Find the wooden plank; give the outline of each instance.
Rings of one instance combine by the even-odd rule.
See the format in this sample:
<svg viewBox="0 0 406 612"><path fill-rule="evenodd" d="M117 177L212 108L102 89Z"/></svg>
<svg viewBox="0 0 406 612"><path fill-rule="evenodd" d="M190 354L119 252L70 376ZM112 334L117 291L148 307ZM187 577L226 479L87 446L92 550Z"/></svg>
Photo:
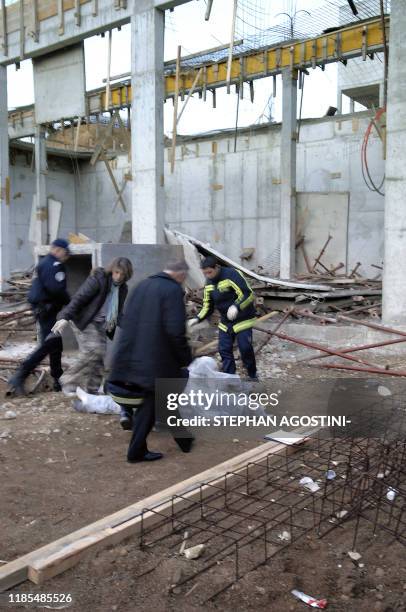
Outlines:
<svg viewBox="0 0 406 612"><path fill-rule="evenodd" d="M28 576L31 581L37 584L42 584L47 580L77 564L80 559L91 551L95 551L118 543L127 537L139 534L142 520L144 529L160 521L161 517L152 512L146 512L141 518L141 511L160 505L160 512L171 509L173 504L177 509L187 505L187 500L192 500L200 496L200 488L196 487L209 481L212 485L221 484L226 473L244 471L248 463L265 457L269 454L277 454L285 451L293 453L297 449L278 443L273 443L273 448L259 454L256 448L254 453L250 455L250 459L245 458L236 462L235 459L223 463L220 472L217 467L213 470L208 470L205 478L200 477L197 483L194 477L171 488L176 492L170 493L168 489L166 495L167 502L163 503L161 495L151 497L152 503L145 500L137 505L136 514L127 519L112 522L110 526L104 529L88 535L43 559L39 559L33 562L28 569ZM182 495L182 499L176 499L172 502L173 495ZM202 486L202 491L206 491L209 487ZM230 474L228 479L232 480L234 474ZM184 486L192 480L193 484ZM179 486L183 493L179 493Z"/></svg>
<svg viewBox="0 0 406 612"><path fill-rule="evenodd" d="M232 67L233 55L234 41L236 21L237 8L238 4L238 0L234 0L232 20L231 29L230 43L228 59L227 64L227 73L226 80L227 90L227 94L230 94L231 75Z"/></svg>
<svg viewBox="0 0 406 612"><path fill-rule="evenodd" d="M200 484L219 478L229 471L237 472L243 469L248 462L260 460L268 455L281 453L286 447L280 444L269 442L259 446L194 476L99 520L93 523L0 567L0 592L12 587L28 578L40 580L48 578L76 565L87 552L96 550L125 539L133 533L137 533L139 529L140 514L144 508L151 508L168 500L177 495L184 495ZM46 565L46 560L51 560L52 568ZM67 556L63 559L63 550Z"/></svg>
<svg viewBox="0 0 406 612"><path fill-rule="evenodd" d="M82 25L81 24L81 5L80 0L75 0L75 15L74 13L75 19L75 24L78 26Z"/></svg>
<svg viewBox="0 0 406 612"><path fill-rule="evenodd" d="M19 13L20 27L19 31L20 35L20 60L24 59L25 37L24 15L24 0L20 0L19 5Z"/></svg>
<svg viewBox="0 0 406 612"><path fill-rule="evenodd" d="M172 139L171 156L171 173L175 172L174 171L175 165L176 147L177 125L177 115L179 92L180 63L181 59L181 46L178 46L177 53L176 67L175 90L174 98L173 121Z"/></svg>
<svg viewBox="0 0 406 612"><path fill-rule="evenodd" d="M32 12L33 28L32 33L33 39L35 42L39 42L39 30L38 9L38 0L32 0L31 8Z"/></svg>
<svg viewBox="0 0 406 612"><path fill-rule="evenodd" d="M64 17L63 0L57 0L58 21L58 32L59 36L64 34Z"/></svg>
<svg viewBox="0 0 406 612"><path fill-rule="evenodd" d="M5 0L1 0L1 6L0 4L1 12L2 35L2 46L4 55L7 56L8 54L8 44L7 21L7 15L6 11Z"/></svg>
<svg viewBox="0 0 406 612"><path fill-rule="evenodd" d="M177 118L176 126L177 125L178 125L182 115L188 103L188 102L193 94L197 85L199 79L203 71L203 68L200 68L197 73L191 88L189 91L181 110Z"/></svg>
<svg viewBox="0 0 406 612"><path fill-rule="evenodd" d="M120 202L124 212L128 212L120 190L113 173L109 163L104 154L103 150L100 156L100 157L104 163L108 173L112 182L118 198Z"/></svg>

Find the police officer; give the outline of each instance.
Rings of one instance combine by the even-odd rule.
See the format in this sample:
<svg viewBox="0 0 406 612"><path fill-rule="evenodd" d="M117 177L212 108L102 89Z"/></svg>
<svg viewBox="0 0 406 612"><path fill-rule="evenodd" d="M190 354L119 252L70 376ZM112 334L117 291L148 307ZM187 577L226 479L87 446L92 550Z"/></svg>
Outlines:
<svg viewBox="0 0 406 612"><path fill-rule="evenodd" d="M196 317L187 322L189 329L211 315L216 307L221 315L221 320L219 324L219 343L218 348L222 361L222 368L224 373L235 374L236 368L233 351L233 346L236 338L243 363L250 378L256 380L257 376L255 355L252 344L252 327L256 321L253 292L241 272L236 269L219 265L213 256L207 256L200 265L207 280L204 290L203 307Z"/></svg>
<svg viewBox="0 0 406 612"><path fill-rule="evenodd" d="M61 391L59 379L63 372L61 365L62 348L62 337L53 335L48 338L56 321L57 314L70 300L66 287L66 273L64 262L69 258L69 243L64 239L58 238L52 242L49 254L39 262L28 296L28 300L31 305L37 324L39 346L23 362L13 377L8 380L9 387L8 394L24 395L24 381L46 356L50 356L50 369L51 375L54 380L53 391Z"/></svg>

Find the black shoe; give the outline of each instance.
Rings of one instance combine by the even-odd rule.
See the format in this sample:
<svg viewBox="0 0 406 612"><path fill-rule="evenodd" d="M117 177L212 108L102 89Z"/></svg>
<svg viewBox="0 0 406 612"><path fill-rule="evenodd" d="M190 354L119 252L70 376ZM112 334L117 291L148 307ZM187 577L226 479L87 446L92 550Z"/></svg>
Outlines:
<svg viewBox="0 0 406 612"><path fill-rule="evenodd" d="M131 417L127 415L124 415L120 417L120 424L122 428L122 429L127 431L132 430L132 421Z"/></svg>
<svg viewBox="0 0 406 612"><path fill-rule="evenodd" d="M163 454L159 452L156 452L148 451L145 455L139 458L133 459L128 459L126 460L130 463L136 463L144 461L154 461L163 458Z"/></svg>
<svg viewBox="0 0 406 612"><path fill-rule="evenodd" d="M180 448L184 453L189 453L191 450L192 445L194 441L194 437L176 438L177 437L173 438Z"/></svg>
<svg viewBox="0 0 406 612"><path fill-rule="evenodd" d="M55 392L60 392L62 391L62 387L58 379L55 378L52 386L52 390Z"/></svg>
<svg viewBox="0 0 406 612"><path fill-rule="evenodd" d="M7 397L12 396L24 396L27 394L24 387L25 377L21 373L17 372L16 374L11 377L8 381L9 386L5 394Z"/></svg>

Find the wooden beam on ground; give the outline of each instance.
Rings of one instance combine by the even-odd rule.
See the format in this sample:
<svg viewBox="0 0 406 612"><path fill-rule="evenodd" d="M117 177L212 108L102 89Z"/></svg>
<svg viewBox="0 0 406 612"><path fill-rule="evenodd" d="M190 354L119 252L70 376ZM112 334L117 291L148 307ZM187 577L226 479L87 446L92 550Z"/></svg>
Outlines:
<svg viewBox="0 0 406 612"><path fill-rule="evenodd" d="M305 438L299 438L296 446L288 446L274 442L264 443L257 447L202 472L91 524L0 567L0 593L28 579L36 583L40 584L74 566L87 554L118 543L140 531L142 511L165 503L161 510L183 503L185 498L192 499L200 495L199 485L209 482L213 484L222 480L225 474L245 470L248 463L264 459L269 455L277 455L284 452L294 453ZM144 527L158 519L156 514L149 512L142 517ZM172 501L175 495L183 497Z"/></svg>

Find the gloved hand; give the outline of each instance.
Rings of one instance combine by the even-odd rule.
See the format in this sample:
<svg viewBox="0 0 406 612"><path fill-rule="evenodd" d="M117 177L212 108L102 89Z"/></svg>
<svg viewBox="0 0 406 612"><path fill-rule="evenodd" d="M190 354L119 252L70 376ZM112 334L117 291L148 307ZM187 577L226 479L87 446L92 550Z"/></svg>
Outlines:
<svg viewBox="0 0 406 612"><path fill-rule="evenodd" d="M237 318L238 314L238 309L235 305L231 305L228 309L227 312L227 319L231 321L233 321Z"/></svg>
<svg viewBox="0 0 406 612"><path fill-rule="evenodd" d="M200 319L197 317L193 317L186 322L186 328L188 333L190 333L191 329L200 322Z"/></svg>
<svg viewBox="0 0 406 612"><path fill-rule="evenodd" d="M62 335L63 330L65 329L68 324L68 321L64 319L60 319L62 320L58 320L52 328L52 332L57 335Z"/></svg>

